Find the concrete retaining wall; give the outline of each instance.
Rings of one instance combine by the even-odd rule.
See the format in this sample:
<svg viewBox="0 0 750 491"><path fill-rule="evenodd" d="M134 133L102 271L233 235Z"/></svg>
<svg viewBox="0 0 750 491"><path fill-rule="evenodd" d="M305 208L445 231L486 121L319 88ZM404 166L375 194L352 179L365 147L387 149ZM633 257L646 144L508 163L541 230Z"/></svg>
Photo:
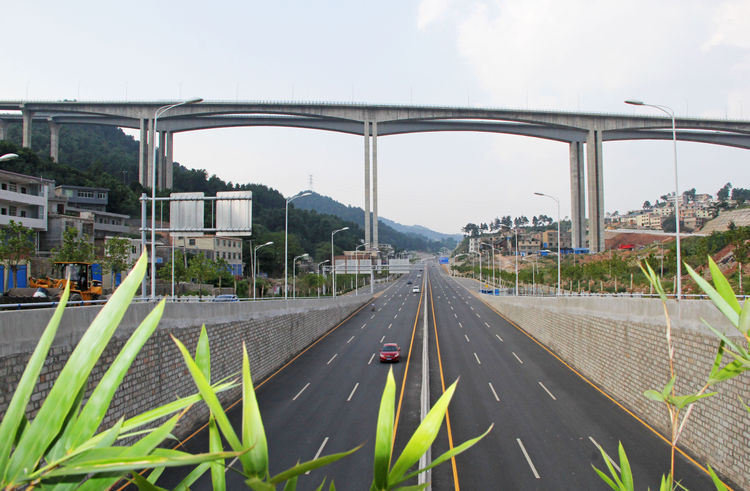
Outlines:
<svg viewBox="0 0 750 491"><path fill-rule="evenodd" d="M246 342L254 381L265 378L373 297L368 294L324 299L310 299L253 302L168 304L160 325L137 357L117 392L104 422L106 428L120 417L127 418L197 391L179 352L170 335L175 335L193 354L202 323L206 324L211 350L211 377L214 382L240 371L242 342ZM0 314L0 414L4 413L30 355L51 315L51 309L7 312ZM29 405L27 416L33 417L80 337L98 312L101 307L75 307L67 309ZM152 308L154 304L132 304L116 332L93 370L88 389L92 390L130 335ZM175 436L182 437L198 423L207 420L208 409L203 404L194 406L181 420ZM240 397L240 387L224 392L220 397L223 403L233 402Z"/></svg>
<svg viewBox="0 0 750 491"><path fill-rule="evenodd" d="M669 378L669 371L665 332L665 319L662 305L659 299L647 299L592 297L492 297L480 295L483 300L553 350L563 359L663 434L669 435L669 420L664 405L647 399L642 394L649 389L661 390ZM687 449L703 465L709 464L744 488L750 489L750 453L747 448L750 437L750 418L738 398L750 403L750 375L746 373L717 386L718 394L698 402L680 441L680 446ZM718 348L718 338L699 320L702 316L715 328L728 332L736 332L710 302L704 301L683 302L679 315L673 301L669 306L673 324L673 341L676 351L677 394L698 392L705 382Z"/></svg>

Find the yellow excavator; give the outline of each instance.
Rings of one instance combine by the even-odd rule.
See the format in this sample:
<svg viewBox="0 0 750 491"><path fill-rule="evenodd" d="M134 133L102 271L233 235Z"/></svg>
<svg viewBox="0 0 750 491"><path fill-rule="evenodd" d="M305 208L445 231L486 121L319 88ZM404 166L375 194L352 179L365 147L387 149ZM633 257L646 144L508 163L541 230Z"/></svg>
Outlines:
<svg viewBox="0 0 750 491"><path fill-rule="evenodd" d="M51 299L59 299L60 295L66 286L67 282L70 281L70 301L77 301L81 300L88 301L98 299L102 294L102 288L101 281L92 279L92 263L84 262L54 262L51 276L43 278L29 278L29 290L34 290L33 296L40 296L44 294Z"/></svg>

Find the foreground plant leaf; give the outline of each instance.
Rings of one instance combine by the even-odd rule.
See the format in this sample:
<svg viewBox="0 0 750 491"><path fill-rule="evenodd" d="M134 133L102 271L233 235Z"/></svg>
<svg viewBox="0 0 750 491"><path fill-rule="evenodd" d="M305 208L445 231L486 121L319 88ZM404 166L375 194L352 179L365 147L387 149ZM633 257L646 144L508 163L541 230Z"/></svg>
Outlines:
<svg viewBox="0 0 750 491"><path fill-rule="evenodd" d="M376 490L385 489L388 485L388 474L391 462L393 434L395 407L395 394L396 388L392 370L390 369L387 376L386 383L381 399L376 430L376 436L374 450L374 458L373 481L371 488Z"/></svg>
<svg viewBox="0 0 750 491"><path fill-rule="evenodd" d="M248 455L249 468L245 470L251 475L266 478L269 472L268 468L269 464L267 441L260 411L254 390L246 347L243 341L242 376L242 398L243 402L242 421L242 442L244 447L249 448Z"/></svg>

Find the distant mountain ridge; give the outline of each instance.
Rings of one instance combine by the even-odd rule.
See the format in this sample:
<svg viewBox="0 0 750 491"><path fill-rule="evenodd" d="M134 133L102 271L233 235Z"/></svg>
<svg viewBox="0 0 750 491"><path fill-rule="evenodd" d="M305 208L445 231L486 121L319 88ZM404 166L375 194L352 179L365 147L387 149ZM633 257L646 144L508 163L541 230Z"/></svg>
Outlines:
<svg viewBox="0 0 750 491"><path fill-rule="evenodd" d="M453 249L462 238L460 234L454 235L440 233L419 225L406 226L379 216L379 243L389 243L402 248L419 250L436 251L443 247ZM348 221L353 221L364 229L364 210L359 207L345 205L331 198L311 191L312 195L295 200L294 205L297 208L333 215Z"/></svg>

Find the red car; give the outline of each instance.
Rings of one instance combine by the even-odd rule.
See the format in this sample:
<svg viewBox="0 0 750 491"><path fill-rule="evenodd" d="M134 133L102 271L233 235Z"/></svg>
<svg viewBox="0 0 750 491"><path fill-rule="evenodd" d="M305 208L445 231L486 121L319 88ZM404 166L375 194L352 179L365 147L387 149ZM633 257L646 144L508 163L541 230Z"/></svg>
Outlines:
<svg viewBox="0 0 750 491"><path fill-rule="evenodd" d="M380 351L380 362L384 362L389 361L396 362L400 361L400 347L395 343L385 343Z"/></svg>

